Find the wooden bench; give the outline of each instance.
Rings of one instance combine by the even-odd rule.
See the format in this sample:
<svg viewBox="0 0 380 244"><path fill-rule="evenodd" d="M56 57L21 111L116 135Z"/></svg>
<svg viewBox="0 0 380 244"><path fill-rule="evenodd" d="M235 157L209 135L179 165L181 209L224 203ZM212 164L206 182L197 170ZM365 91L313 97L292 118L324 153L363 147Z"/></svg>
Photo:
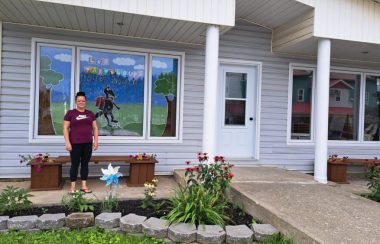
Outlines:
<svg viewBox="0 0 380 244"><path fill-rule="evenodd" d="M337 156L333 156L328 159L328 180L334 182L343 184L347 184L348 183L347 178L347 166L350 165L359 164L364 165L368 167L373 165L375 166L380 165L380 160L376 158L372 159L354 159L346 157L341 158L335 157Z"/></svg>
<svg viewBox="0 0 380 244"><path fill-rule="evenodd" d="M97 164L100 162L122 162L130 164L129 171L129 176L127 182L127 186L139 187L144 186L144 182L150 181L154 178L155 164L159 162L155 158L145 159L139 160L129 156L91 156L90 162ZM48 161L44 163L43 167L42 172L38 172L31 167L31 189L36 191L37 190L51 190L62 189L63 182L62 179L62 165L71 162L70 156L59 156L57 157L49 157ZM31 162L30 165L33 165L37 163Z"/></svg>

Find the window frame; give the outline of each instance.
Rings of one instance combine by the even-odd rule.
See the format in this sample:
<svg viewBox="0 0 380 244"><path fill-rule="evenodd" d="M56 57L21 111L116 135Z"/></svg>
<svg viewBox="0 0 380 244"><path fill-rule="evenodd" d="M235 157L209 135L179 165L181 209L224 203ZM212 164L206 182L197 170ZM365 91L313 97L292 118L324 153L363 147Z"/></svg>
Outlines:
<svg viewBox="0 0 380 244"><path fill-rule="evenodd" d="M309 146L313 146L315 143L314 123L315 111L314 107L315 95L316 72L317 68L315 64L311 64L289 63L289 74L288 97L288 105L287 128L287 145L294 146L302 145ZM312 135L310 140L299 140L291 139L291 128L292 106L293 75L293 69L299 69L314 70L313 77L312 93L312 97L311 132ZM340 73L359 74L360 76L359 116L358 129L358 140L347 141L343 140L328 140L328 146L372 146L377 147L380 145L380 141L364 141L364 127L365 91L365 77L368 75L376 76L380 76L380 71L378 70L363 69L357 68L351 68L336 66L331 66L329 73L335 72Z"/></svg>
<svg viewBox="0 0 380 244"><path fill-rule="evenodd" d="M288 96L288 105L287 128L287 144L292 144L296 145L301 144L310 144L314 143L314 102L315 84L316 72L316 68L310 65L300 64L290 64L289 69L289 73ZM297 69L311 71L313 72L312 82L311 101L310 127L310 139L298 139L300 140L293 139L291 138L292 110L292 98L293 92L292 94L293 88L293 70Z"/></svg>
<svg viewBox="0 0 380 244"><path fill-rule="evenodd" d="M304 94L305 90L302 88L298 89L297 90L297 102L304 102ZM300 94L301 91L301 95ZM301 97L301 100L300 98Z"/></svg>
<svg viewBox="0 0 380 244"><path fill-rule="evenodd" d="M138 143L149 144L156 143L160 144L165 143L182 143L183 137L183 113L184 79L185 56L184 52L143 48L139 48L111 45L107 45L79 42L56 40L41 38L32 38L31 45L31 84L30 99L29 122L29 143L45 143L62 144L64 140L62 135L38 135L38 109L40 108L35 105L39 103L38 91L39 92L37 83L39 72L37 69L39 66L39 46L46 46L72 48L72 61L71 80L70 109L75 108L74 95L79 89L80 82L79 81L80 76L79 72L80 64L80 50L86 50L106 52L107 51L115 53L145 55L144 104L144 112L143 137L137 137L117 136L117 138L110 136L100 136L98 142L108 144L127 144ZM178 99L176 109L177 109L176 137L152 137L148 134L150 111L151 71L151 57L155 55L158 56L178 57L178 71L179 77L177 80L177 97Z"/></svg>

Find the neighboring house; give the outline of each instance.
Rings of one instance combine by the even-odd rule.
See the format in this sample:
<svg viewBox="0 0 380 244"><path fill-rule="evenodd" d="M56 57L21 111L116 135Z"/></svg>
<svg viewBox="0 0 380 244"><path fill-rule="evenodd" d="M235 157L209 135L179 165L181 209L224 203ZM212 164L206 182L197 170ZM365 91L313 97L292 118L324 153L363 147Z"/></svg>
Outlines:
<svg viewBox="0 0 380 244"><path fill-rule="evenodd" d="M74 93L83 89L88 95L88 107L97 113L101 137L98 154L133 154L143 152L157 154L160 163L155 167L158 174L169 174L176 168L183 168L185 160L195 158L196 153L202 151L226 156L236 165L275 165L289 169L315 173L315 180L326 183L327 155L334 154L362 157L378 156L380 143L378 128L380 109L379 105L380 73L380 1L364 0L170 0L94 0L82 1L60 0L0 0L0 69L0 178L29 177L29 169L18 163L18 155L45 152L55 155L65 154L61 128L64 112L73 107ZM106 98L113 101L112 113L105 116L104 109ZM345 118L340 130L335 130L335 117ZM100 174L99 166L91 166L91 174Z"/></svg>

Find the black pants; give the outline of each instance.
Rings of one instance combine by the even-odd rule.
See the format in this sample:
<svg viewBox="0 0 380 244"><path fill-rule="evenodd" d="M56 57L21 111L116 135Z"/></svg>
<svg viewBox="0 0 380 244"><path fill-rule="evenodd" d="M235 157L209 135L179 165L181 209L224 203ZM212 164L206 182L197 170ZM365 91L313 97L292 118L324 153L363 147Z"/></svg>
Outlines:
<svg viewBox="0 0 380 244"><path fill-rule="evenodd" d="M71 182L75 182L77 179L79 165L81 165L80 176L81 174L81 180L87 180L88 176L88 164L92 154L92 143L84 143L82 144L72 144L72 150L70 153L71 159L70 178Z"/></svg>

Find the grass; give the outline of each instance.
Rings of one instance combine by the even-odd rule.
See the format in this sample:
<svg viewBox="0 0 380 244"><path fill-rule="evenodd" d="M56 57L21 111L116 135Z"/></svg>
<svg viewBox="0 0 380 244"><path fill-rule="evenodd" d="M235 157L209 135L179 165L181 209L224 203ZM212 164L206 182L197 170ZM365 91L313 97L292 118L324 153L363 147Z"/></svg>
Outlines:
<svg viewBox="0 0 380 244"><path fill-rule="evenodd" d="M93 229L79 230L64 230L35 232L17 231L13 231L6 233L0 234L0 244L18 243L21 244L48 243L83 244L97 244L120 243L133 244L137 243L156 244L166 243L156 239L143 236L135 236L126 234L122 234L100 229L94 228Z"/></svg>
<svg viewBox="0 0 380 244"><path fill-rule="evenodd" d="M263 241L259 242L262 244L293 244L293 242L292 240L287 238L281 233L277 233L268 238Z"/></svg>

